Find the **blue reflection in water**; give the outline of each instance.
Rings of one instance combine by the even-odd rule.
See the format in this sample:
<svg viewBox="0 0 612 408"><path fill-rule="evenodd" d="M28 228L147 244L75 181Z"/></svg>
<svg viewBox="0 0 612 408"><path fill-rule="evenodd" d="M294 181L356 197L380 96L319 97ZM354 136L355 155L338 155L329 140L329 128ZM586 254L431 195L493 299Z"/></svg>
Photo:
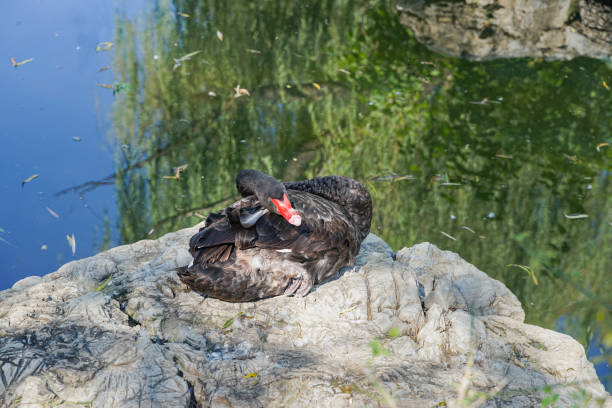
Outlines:
<svg viewBox="0 0 612 408"><path fill-rule="evenodd" d="M15 281L30 275L41 275L51 272L67 261L93 255L96 251L94 243L101 240L103 215L106 209L112 221L116 218L113 187L98 188L81 199L73 194L55 198L54 193L66 187L107 176L114 171L113 144L109 134L113 96L111 90L100 87L98 83L113 83L112 69L98 72L104 66L111 66L113 51L95 52L96 44L102 41L112 41L114 36L113 20L116 6L112 2L52 1L23 0L3 3L3 23L0 28L0 85L2 90L0 124L0 235L0 290L10 287ZM74 258L65 236L75 233L77 244ZM11 55L19 62L32 57L34 61L15 68L10 61ZM129 11L142 9L142 2L128 1ZM40 176L21 187L22 180L34 174ZM45 207L60 215L56 219Z"/></svg>

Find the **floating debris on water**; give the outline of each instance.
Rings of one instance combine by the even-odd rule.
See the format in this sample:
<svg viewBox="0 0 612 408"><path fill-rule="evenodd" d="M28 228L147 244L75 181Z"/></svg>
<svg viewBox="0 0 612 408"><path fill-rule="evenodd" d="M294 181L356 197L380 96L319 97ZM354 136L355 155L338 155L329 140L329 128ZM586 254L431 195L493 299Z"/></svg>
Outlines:
<svg viewBox="0 0 612 408"><path fill-rule="evenodd" d="M185 165L178 166L175 171L175 175L173 176L164 176L161 178L166 179L180 180L181 178L181 174L188 166L188 164L183 164Z"/></svg>
<svg viewBox="0 0 612 408"><path fill-rule="evenodd" d="M74 137L71 139L77 142L81 142L82 140L82 138L80 137Z"/></svg>
<svg viewBox="0 0 612 408"><path fill-rule="evenodd" d="M71 248L73 256L75 255L76 249L76 241L74 233L71 234L73 235L70 235L66 234L66 236L68 243Z"/></svg>
<svg viewBox="0 0 612 408"><path fill-rule="evenodd" d="M531 269L529 266L522 265L518 264L508 264L507 267L517 267L527 272L531 277L533 281L536 286L539 284L535 274Z"/></svg>
<svg viewBox="0 0 612 408"><path fill-rule="evenodd" d="M250 92L246 89L245 88L241 88L240 85L238 85L234 88L233 88L235 92L233 96L235 98L237 98L243 96L243 95L250 96Z"/></svg>
<svg viewBox="0 0 612 408"><path fill-rule="evenodd" d="M461 226L459 227L470 232L474 234L475 234L475 231L467 226Z"/></svg>
<svg viewBox="0 0 612 408"><path fill-rule="evenodd" d="M216 35L219 40L219 41L223 41L224 40L224 36L222 32L218 31L217 30Z"/></svg>
<svg viewBox="0 0 612 408"><path fill-rule="evenodd" d="M102 67L97 71L99 72L103 72L109 69L109 67L108 66L104 66Z"/></svg>
<svg viewBox="0 0 612 408"><path fill-rule="evenodd" d="M97 44L96 48L96 52L108 51L108 50L112 49L113 45L113 42L108 41L104 41Z"/></svg>
<svg viewBox="0 0 612 408"><path fill-rule="evenodd" d="M392 182L406 180L415 180L416 178L415 176L410 174L402 175L398 175L394 173L390 173L389 175L385 175L377 176L370 178L370 181L387 181Z"/></svg>
<svg viewBox="0 0 612 408"><path fill-rule="evenodd" d="M609 143L605 142L603 143L601 143L596 146L597 151L599 152L601 151L600 148L602 147L609 146Z"/></svg>
<svg viewBox="0 0 612 408"><path fill-rule="evenodd" d="M22 61L21 62L17 62L14 57L10 57L10 60L13 66L14 67L16 68L20 66L28 63L34 61L34 58L30 58Z"/></svg>
<svg viewBox="0 0 612 408"><path fill-rule="evenodd" d="M182 17L186 18L190 18L190 15L186 13L182 12L178 12L177 14Z"/></svg>
<svg viewBox="0 0 612 408"><path fill-rule="evenodd" d="M43 244L40 249L42 251L47 251L48 247L46 244Z"/></svg>
<svg viewBox="0 0 612 408"><path fill-rule="evenodd" d="M450 239L456 241L456 238L447 233L443 231L440 231L441 234Z"/></svg>
<svg viewBox="0 0 612 408"><path fill-rule="evenodd" d="M208 96L212 97L216 97L217 96L215 92L211 91L209 91L208 94Z"/></svg>
<svg viewBox="0 0 612 408"><path fill-rule="evenodd" d="M584 219L590 217L586 214L564 214L564 216L568 219Z"/></svg>
<svg viewBox="0 0 612 408"><path fill-rule="evenodd" d="M38 174L34 174L22 181L22 187L27 183L28 183L33 180L39 177L39 175Z"/></svg>
<svg viewBox="0 0 612 408"><path fill-rule="evenodd" d="M321 90L321 87L318 83L314 82L313 81L313 85L317 90Z"/></svg>
<svg viewBox="0 0 612 408"><path fill-rule="evenodd" d="M247 49L247 52L254 54L261 54L261 51L254 49Z"/></svg>
<svg viewBox="0 0 612 408"><path fill-rule="evenodd" d="M49 213L56 218L60 218L59 214L58 214L50 208L47 206L46 208Z"/></svg>
<svg viewBox="0 0 612 408"><path fill-rule="evenodd" d="M499 104L502 102L494 100L489 100L489 99L485 97L480 101L471 101L468 103L472 104L485 105L483 104L492 103Z"/></svg>
<svg viewBox="0 0 612 408"><path fill-rule="evenodd" d="M1 237L0 238L0 242L6 243L8 245L15 248L17 247L11 243L7 240Z"/></svg>
<svg viewBox="0 0 612 408"><path fill-rule="evenodd" d="M174 58L175 65L173 67L173 71L177 69L181 64L183 62L191 60L192 57L202 52L201 50L197 50L189 53L179 58Z"/></svg>

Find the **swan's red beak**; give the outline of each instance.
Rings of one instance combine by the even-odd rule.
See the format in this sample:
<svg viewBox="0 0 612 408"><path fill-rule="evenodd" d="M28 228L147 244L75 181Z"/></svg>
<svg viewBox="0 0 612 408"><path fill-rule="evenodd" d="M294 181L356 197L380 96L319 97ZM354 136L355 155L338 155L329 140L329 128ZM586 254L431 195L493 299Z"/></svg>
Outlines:
<svg viewBox="0 0 612 408"><path fill-rule="evenodd" d="M301 216L297 212L292 206L286 194L283 194L283 201L276 199L271 199L276 208L279 214L285 218L290 224L297 226L301 226Z"/></svg>

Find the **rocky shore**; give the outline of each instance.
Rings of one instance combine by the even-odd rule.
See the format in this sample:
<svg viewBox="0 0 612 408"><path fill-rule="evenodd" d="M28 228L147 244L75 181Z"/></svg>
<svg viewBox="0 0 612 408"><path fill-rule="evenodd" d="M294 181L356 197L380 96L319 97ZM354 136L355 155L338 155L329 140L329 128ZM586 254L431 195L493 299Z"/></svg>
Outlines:
<svg viewBox="0 0 612 408"><path fill-rule="evenodd" d="M186 244L198 226L165 235L156 241L146 240L118 247L92 257L68 263L49 275L24 279L0 294L0 405L10 407L157 407L366 406L429 407L449 405L467 396L482 395L484 406L509 407L539 406L544 399L557 395L556 406L612 406L612 400L599 381L581 345L569 336L524 323L524 313L516 297L502 283L491 278L455 254L425 242L393 253L387 244L372 234L364 242L355 267L344 268L335 279L318 286L306 297L278 297L255 302L229 304L188 290L177 277L173 268L190 263Z"/></svg>

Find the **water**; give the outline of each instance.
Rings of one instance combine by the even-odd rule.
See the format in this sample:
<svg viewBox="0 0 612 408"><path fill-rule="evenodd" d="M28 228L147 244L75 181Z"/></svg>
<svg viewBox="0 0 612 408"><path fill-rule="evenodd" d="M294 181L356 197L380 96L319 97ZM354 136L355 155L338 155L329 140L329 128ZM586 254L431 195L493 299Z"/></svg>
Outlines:
<svg viewBox="0 0 612 408"><path fill-rule="evenodd" d="M1 54L7 57L0 74L5 95L2 102L1 203L0 228L0 262L3 272L0 289L23 277L51 272L68 260L89 256L110 246L157 236L199 222L200 216L237 198L233 182L237 170L253 166L287 181L324 174L344 174L364 181L374 196L375 211L373 230L396 249L427 240L457 253L511 288L525 306L527 322L567 332L589 348L590 359L601 359L602 338L612 331L610 272L612 268L612 187L610 181L612 145L612 69L605 62L586 58L553 62L526 58L473 62L440 55L426 49L400 24L392 8L373 2L304 2L279 8L272 2L237 2L229 9L224 2L163 2L146 10L132 2L93 7L67 2L61 4L23 1L6 7L6 23L2 28ZM35 61L13 69L8 59L13 54L18 61L35 56ZM113 41L112 50L97 53L95 47L100 41ZM74 257L64 235L76 235L77 251ZM604 358L597 369L603 382L610 369ZM88 183L57 197L55 192ZM21 187L21 181L34 174L40 176ZM186 165L177 180L175 168ZM45 207L61 215L57 219Z"/></svg>

